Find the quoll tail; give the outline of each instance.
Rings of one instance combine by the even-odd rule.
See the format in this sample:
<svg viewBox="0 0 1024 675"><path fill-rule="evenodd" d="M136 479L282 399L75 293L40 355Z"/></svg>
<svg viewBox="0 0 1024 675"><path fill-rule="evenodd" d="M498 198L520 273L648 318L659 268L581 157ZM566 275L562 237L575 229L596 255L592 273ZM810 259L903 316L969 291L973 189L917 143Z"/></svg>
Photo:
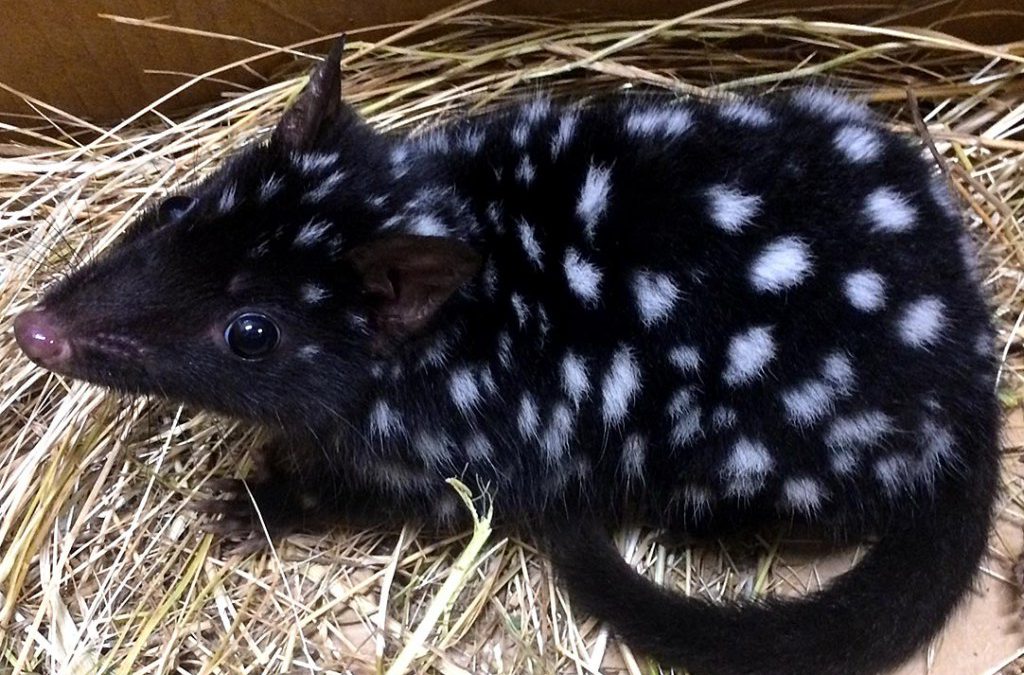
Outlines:
<svg viewBox="0 0 1024 675"><path fill-rule="evenodd" d="M827 588L802 599L773 599L757 604L715 604L674 593L644 579L625 563L604 529L597 525L559 528L549 546L552 559L575 605L610 624L631 646L667 665L683 666L695 675L869 675L897 665L926 643L942 626L970 588L986 544L998 474L994 438L984 438L984 443L992 445L971 456L971 466L957 476L947 476L928 508L917 511L913 521L884 536L857 566L837 579Z"/></svg>

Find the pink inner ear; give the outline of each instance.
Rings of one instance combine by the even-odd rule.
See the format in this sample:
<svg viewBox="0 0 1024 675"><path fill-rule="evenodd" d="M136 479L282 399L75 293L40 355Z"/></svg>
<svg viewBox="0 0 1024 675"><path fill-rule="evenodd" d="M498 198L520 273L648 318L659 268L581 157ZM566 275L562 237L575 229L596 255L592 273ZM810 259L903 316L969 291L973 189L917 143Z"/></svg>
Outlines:
<svg viewBox="0 0 1024 675"><path fill-rule="evenodd" d="M469 246L455 239L409 235L396 235L374 241L353 250L348 256L356 271L362 276L364 289L377 303L371 311L371 322L383 333L381 337L390 342L415 334L425 328L437 312L457 289L470 280L480 268L482 258Z"/></svg>

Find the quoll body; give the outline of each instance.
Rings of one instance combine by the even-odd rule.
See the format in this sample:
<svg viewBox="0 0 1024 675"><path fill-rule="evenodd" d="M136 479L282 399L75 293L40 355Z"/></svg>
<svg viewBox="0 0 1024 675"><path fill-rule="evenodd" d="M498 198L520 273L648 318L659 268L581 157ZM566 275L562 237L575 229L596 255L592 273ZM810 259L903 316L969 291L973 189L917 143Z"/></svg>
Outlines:
<svg viewBox="0 0 1024 675"><path fill-rule="evenodd" d="M432 209L460 204L459 234L487 253L481 272L453 304L451 317L401 359L374 366L377 382L359 415L358 432L397 454L367 468L368 478L399 497L423 490L446 492L442 477L465 474L492 486L498 503L521 510L581 497L611 511L628 504L655 518L699 519L718 503L762 503L772 511L800 518L870 518L930 487L935 477L964 460L955 447L948 408L976 407L991 398L991 336L957 215L912 148L878 128L864 109L822 92L808 90L782 102L705 105L624 99L589 108L559 107L544 99L404 142L392 150L392 173L432 176L384 227L447 237L452 223ZM424 504L447 505L429 493Z"/></svg>
<svg viewBox="0 0 1024 675"><path fill-rule="evenodd" d="M410 136L375 132L339 101L337 52L314 73L306 91L265 144L251 146L210 177L151 210L116 247L49 290L40 307L19 317L15 332L27 354L45 367L128 391L153 392L256 421L275 433L251 488L264 518L276 533L317 520L365 517L457 523L460 511L444 479L455 476L493 498L498 516L513 524L538 524L541 539L579 604L611 622L627 639L660 658L708 673L867 673L894 664L932 635L964 594L983 549L995 489L997 420L990 324L957 206L918 148L886 131L864 106L824 90L715 103L636 95L567 103L542 97ZM819 525L834 538L883 537L869 558L830 589L805 601L717 607L669 595L638 578L615 555L601 526L627 518L685 531L778 520ZM249 526L249 501L238 494L221 502L232 528ZM909 582L905 572L916 565L930 570Z"/></svg>

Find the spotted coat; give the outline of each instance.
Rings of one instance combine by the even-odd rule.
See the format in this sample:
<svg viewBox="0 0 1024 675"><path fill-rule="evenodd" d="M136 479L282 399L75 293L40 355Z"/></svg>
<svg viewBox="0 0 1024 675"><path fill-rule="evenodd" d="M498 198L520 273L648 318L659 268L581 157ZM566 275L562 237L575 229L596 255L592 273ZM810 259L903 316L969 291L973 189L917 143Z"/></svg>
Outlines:
<svg viewBox="0 0 1024 675"><path fill-rule="evenodd" d="M583 500L614 510L628 507L668 521L757 506L792 517L844 520L854 514L886 512L895 500L910 499L963 461L958 440L973 396L984 396L992 366L986 348L990 328L976 283L960 252L961 222L943 185L911 145L884 130L863 106L826 92L807 89L787 98L714 104L636 97L565 106L543 99L394 141L392 174L417 181L460 219L426 214L409 202L389 227L419 233L424 216L433 221L430 231L464 239L486 257L482 270L422 344L379 370L406 374L377 380L358 419L371 444L429 479L397 484L386 470L367 462L360 470L365 479L403 496L457 474L494 493L501 508L526 510ZM425 368L414 367L441 342L449 358ZM422 443L424 433L445 443Z"/></svg>

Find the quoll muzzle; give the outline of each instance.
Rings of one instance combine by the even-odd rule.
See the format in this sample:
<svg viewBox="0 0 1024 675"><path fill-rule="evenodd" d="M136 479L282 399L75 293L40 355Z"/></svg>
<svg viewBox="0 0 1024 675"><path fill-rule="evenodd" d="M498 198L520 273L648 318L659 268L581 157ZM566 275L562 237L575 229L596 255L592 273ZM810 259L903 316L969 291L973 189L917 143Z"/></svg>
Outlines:
<svg viewBox="0 0 1024 675"><path fill-rule="evenodd" d="M22 351L34 362L49 369L56 369L71 356L71 347L63 329L51 314L42 309L34 309L23 312L15 318L14 325L15 338Z"/></svg>

